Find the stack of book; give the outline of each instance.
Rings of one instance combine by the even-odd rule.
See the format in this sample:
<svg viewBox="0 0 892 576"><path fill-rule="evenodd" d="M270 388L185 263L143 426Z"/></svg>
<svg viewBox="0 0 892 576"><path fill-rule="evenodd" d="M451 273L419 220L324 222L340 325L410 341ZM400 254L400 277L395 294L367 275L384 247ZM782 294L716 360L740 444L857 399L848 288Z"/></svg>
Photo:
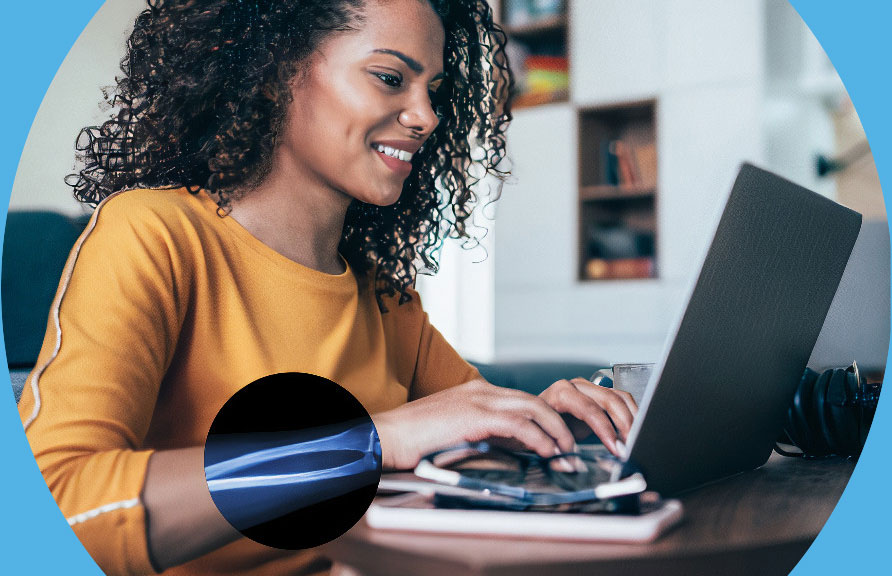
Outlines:
<svg viewBox="0 0 892 576"><path fill-rule="evenodd" d="M564 92L569 89L568 57L562 56L530 55L525 59L526 81L527 91L531 93L549 93Z"/></svg>
<svg viewBox="0 0 892 576"><path fill-rule="evenodd" d="M640 257L612 259L596 258L590 258L585 264L585 273L587 278L595 280L628 279L640 279L653 278L656 274L654 257Z"/></svg>
<svg viewBox="0 0 892 576"><path fill-rule="evenodd" d="M586 278L599 280L608 279L631 279L652 278L656 276L654 252L654 236L652 232L632 229L624 225L605 225L592 223L587 232L587 257L584 270Z"/></svg>

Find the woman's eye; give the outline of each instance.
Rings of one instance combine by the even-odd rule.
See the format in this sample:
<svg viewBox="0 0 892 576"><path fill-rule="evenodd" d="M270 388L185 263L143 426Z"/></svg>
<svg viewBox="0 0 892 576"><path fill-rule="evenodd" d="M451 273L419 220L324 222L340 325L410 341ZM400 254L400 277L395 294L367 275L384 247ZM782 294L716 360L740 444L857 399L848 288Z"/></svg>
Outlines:
<svg viewBox="0 0 892 576"><path fill-rule="evenodd" d="M398 76L391 74L381 72L375 74L379 79L387 85L393 87L400 87L402 83L402 79Z"/></svg>

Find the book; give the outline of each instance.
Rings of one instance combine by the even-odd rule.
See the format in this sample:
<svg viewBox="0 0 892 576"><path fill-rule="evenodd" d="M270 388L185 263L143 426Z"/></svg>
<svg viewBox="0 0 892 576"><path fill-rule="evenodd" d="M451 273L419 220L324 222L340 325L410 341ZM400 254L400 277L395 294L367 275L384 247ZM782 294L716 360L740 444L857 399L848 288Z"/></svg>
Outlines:
<svg viewBox="0 0 892 576"><path fill-rule="evenodd" d="M569 75L565 72L561 72L545 70L531 70L527 73L526 80L526 86L529 91L534 92L551 92L559 90L565 90L569 88Z"/></svg>
<svg viewBox="0 0 892 576"><path fill-rule="evenodd" d="M548 92L524 92L518 93L512 96L512 105L515 109L541 105L556 102L566 101L568 97L568 90L557 90Z"/></svg>
<svg viewBox="0 0 892 576"><path fill-rule="evenodd" d="M652 278L655 274L655 262L653 257L636 257L634 258L619 258L615 259L591 258L585 263L585 274L588 279L635 279Z"/></svg>
<svg viewBox="0 0 892 576"><path fill-rule="evenodd" d="M618 183L622 186L633 186L639 183L639 177L637 171L637 164L634 160L630 146L622 140L615 140L610 143L610 150L617 165Z"/></svg>
<svg viewBox="0 0 892 576"><path fill-rule="evenodd" d="M544 70L560 72L567 72L569 68L569 59L565 56L554 56L535 54L526 57L524 63L526 70Z"/></svg>
<svg viewBox="0 0 892 576"><path fill-rule="evenodd" d="M614 186L619 185L619 177L617 159L615 155L612 151L612 141L608 140L602 140L600 144L601 166L601 183L607 185Z"/></svg>
<svg viewBox="0 0 892 576"><path fill-rule="evenodd" d="M656 186L657 182L657 157L656 142L652 141L638 143L630 147L631 154L639 175L639 180L642 185L647 186Z"/></svg>

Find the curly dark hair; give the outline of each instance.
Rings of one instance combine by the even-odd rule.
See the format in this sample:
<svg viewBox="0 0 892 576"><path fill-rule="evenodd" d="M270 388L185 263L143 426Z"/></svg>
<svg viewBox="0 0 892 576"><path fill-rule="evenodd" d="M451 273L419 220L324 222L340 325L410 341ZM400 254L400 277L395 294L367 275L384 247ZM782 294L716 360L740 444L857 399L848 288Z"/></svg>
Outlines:
<svg viewBox="0 0 892 576"><path fill-rule="evenodd" d="M76 145L84 169L65 178L79 201L94 206L114 191L135 188L188 188L193 194L203 189L213 194L224 216L233 198L263 181L270 168L271 157L291 99L290 83L326 35L362 26L366 0L148 0L148 7L138 16L121 65L123 73L106 99L114 110L109 121L82 129ZM432 104L442 120L414 158L399 201L388 207L353 201L347 211L339 250L358 274L374 270L376 298L383 311L382 296L399 294L400 304L408 300L420 264L433 273L438 270L438 252L446 237L477 240L468 230L473 209L498 199L507 170L499 166L505 158L505 131L511 119L509 96L513 81L505 52L506 35L494 21L487 0L428 0L445 28L444 80Z"/></svg>

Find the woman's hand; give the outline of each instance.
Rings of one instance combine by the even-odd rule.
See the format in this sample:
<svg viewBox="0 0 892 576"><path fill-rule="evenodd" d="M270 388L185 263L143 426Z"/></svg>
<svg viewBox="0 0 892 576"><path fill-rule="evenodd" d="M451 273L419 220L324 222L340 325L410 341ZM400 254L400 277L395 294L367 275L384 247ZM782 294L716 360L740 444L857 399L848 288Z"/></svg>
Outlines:
<svg viewBox="0 0 892 576"><path fill-rule="evenodd" d="M558 411L565 412L591 427L612 451L616 454L616 432L606 417L615 415L622 423L621 432L627 435L635 405L630 396L625 401L621 393L607 389L608 395L595 391L582 392L581 384L563 380L556 383L538 397L521 391L498 387L483 380L475 380L406 404L390 411L373 415L381 442L384 469L409 469L415 467L423 455L454 444L500 438L517 442L545 458L560 452L572 452L575 448L575 436ZM591 388L600 388L582 379L573 379L585 381ZM577 423L571 420L571 427L578 427Z"/></svg>
<svg viewBox="0 0 892 576"><path fill-rule="evenodd" d="M575 445L574 437L561 416L550 407L544 399L516 390L498 387L481 379L451 388L411 402L390 411L372 415L381 441L383 465L385 469L409 469L415 467L424 454L455 444L501 438L516 441L545 458L560 452L572 451Z"/></svg>
<svg viewBox="0 0 892 576"><path fill-rule="evenodd" d="M599 386L582 377L569 380L559 380L539 395L554 410L565 415L564 419L576 438L583 438L593 431L613 454L621 456L616 440L627 441L633 418L637 411L637 405L630 393Z"/></svg>

